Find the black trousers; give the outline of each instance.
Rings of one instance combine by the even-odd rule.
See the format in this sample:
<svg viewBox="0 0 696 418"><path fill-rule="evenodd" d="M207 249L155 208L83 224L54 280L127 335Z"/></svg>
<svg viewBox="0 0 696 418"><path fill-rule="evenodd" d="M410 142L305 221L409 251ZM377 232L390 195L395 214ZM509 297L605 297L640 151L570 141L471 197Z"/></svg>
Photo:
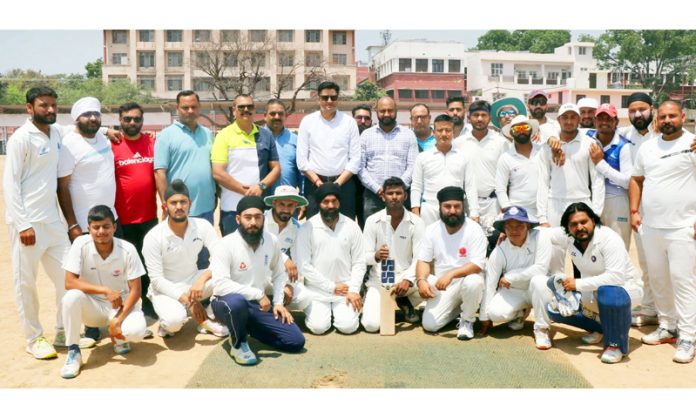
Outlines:
<svg viewBox="0 0 696 418"><path fill-rule="evenodd" d="M340 213L355 221L356 217L356 176L352 176L347 182L340 187ZM308 200L308 204L306 214L307 220L319 212L319 206L313 193L318 189L306 176L304 179L304 188L305 196ZM330 176L327 180L334 181ZM320 176L323 182L325 177Z"/></svg>
<svg viewBox="0 0 696 418"><path fill-rule="evenodd" d="M142 223L137 224L121 225L123 233L123 239L134 245L144 265L144 260L142 254L142 250L144 238L148 231L158 224L158 218L153 219ZM151 301L147 298L147 294L150 282L149 276L146 274L141 277L141 294L143 313L151 317L154 312Z"/></svg>

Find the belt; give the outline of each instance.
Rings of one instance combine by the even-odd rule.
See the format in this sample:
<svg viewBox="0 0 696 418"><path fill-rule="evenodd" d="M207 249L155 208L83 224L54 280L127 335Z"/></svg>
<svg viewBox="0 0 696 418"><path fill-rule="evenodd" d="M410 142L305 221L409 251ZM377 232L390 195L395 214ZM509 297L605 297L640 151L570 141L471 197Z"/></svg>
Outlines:
<svg viewBox="0 0 696 418"><path fill-rule="evenodd" d="M323 183L335 182L339 177L340 176L324 176L316 174Z"/></svg>

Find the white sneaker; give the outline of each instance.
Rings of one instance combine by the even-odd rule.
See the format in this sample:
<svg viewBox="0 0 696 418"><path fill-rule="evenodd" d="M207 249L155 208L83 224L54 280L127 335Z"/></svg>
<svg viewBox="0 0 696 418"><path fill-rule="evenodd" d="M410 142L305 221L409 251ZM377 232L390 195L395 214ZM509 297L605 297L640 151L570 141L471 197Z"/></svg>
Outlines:
<svg viewBox="0 0 696 418"><path fill-rule="evenodd" d="M54 339L53 346L59 348L65 348L67 347L66 343L65 332L64 330L59 330L56 335ZM79 348L84 349L95 347L97 343L94 339L87 337L81 337L79 341Z"/></svg>
<svg viewBox="0 0 696 418"><path fill-rule="evenodd" d="M66 360L61 370L61 377L68 379L73 378L79 375L81 370L82 362L81 352L78 350L69 350Z"/></svg>
<svg viewBox="0 0 696 418"><path fill-rule="evenodd" d="M53 346L52 346L44 336L40 336L31 343L26 346L26 351L32 355L37 359L49 359L57 357L57 353Z"/></svg>
<svg viewBox="0 0 696 418"><path fill-rule="evenodd" d="M525 319L529 316L530 310L528 309L524 309L520 311L518 316L512 321L510 321L507 325L510 330L515 331L519 331L523 329L524 327L524 323Z"/></svg>
<svg viewBox="0 0 696 418"><path fill-rule="evenodd" d="M469 340L474 338L473 322L469 321L465 321L460 319L458 325L457 338L460 340Z"/></svg>
<svg viewBox="0 0 696 418"><path fill-rule="evenodd" d="M166 338L174 336L175 334L168 331L160 324L158 327L157 335L162 338Z"/></svg>
<svg viewBox="0 0 696 418"><path fill-rule="evenodd" d="M257 359L255 355L251 350L247 342L246 341L241 343L239 348L235 348L232 344L231 336L229 337L230 347L230 354L233 358L235 362L241 365L253 365L257 363Z"/></svg>
<svg viewBox="0 0 696 418"><path fill-rule="evenodd" d="M208 319L202 323L198 324L197 327L198 333L205 334L209 333L221 338L229 336L229 331L227 327L214 321Z"/></svg>
<svg viewBox="0 0 696 418"><path fill-rule="evenodd" d="M130 352L131 351L131 347L129 343L125 341L119 340L115 340L113 347L115 353L120 355L124 355Z"/></svg>
<svg viewBox="0 0 696 418"><path fill-rule="evenodd" d="M677 349L672 361L679 363L689 363L693 361L695 352L694 349L694 345L693 341L686 340L680 339L678 343Z"/></svg>
<svg viewBox="0 0 696 418"><path fill-rule="evenodd" d="M146 328L145 332L144 339L150 339L154 338L153 332L150 329Z"/></svg>
<svg viewBox="0 0 696 418"><path fill-rule="evenodd" d="M604 351L601 357L601 361L604 363L611 364L619 363L623 359L624 355L616 345L610 344Z"/></svg>
<svg viewBox="0 0 696 418"><path fill-rule="evenodd" d="M542 350L546 350L551 348L552 344L548 329L539 327L534 329L534 335L536 348Z"/></svg>
<svg viewBox="0 0 696 418"><path fill-rule="evenodd" d="M587 345L591 345L596 344L602 341L603 337L603 334L598 332L593 332L585 335L581 337L582 342Z"/></svg>
<svg viewBox="0 0 696 418"><path fill-rule="evenodd" d="M656 330L649 334L642 337L641 340L644 344L653 345L657 345L665 343L673 343L677 342L677 330L669 330L659 327Z"/></svg>
<svg viewBox="0 0 696 418"><path fill-rule="evenodd" d="M631 321L631 325L635 327L640 327L650 325L659 325L658 317L655 315L647 315L640 312L632 313Z"/></svg>

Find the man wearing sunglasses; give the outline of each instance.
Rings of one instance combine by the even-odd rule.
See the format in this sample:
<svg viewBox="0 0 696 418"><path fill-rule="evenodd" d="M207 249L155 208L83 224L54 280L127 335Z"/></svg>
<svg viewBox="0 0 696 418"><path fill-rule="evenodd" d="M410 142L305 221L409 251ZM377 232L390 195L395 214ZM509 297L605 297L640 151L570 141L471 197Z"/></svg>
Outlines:
<svg viewBox="0 0 696 418"><path fill-rule="evenodd" d="M561 128L558 122L546 116L547 110L548 94L542 90L532 90L528 97L527 106L531 117L539 122L540 140L543 144L547 142L549 137L556 137L560 134Z"/></svg>
<svg viewBox="0 0 696 418"><path fill-rule="evenodd" d="M372 126L372 119L371 114L372 112L369 106L365 105L358 105L352 109L352 115L358 125L359 133L362 134L362 132Z"/></svg>
<svg viewBox="0 0 696 418"><path fill-rule="evenodd" d="M112 143L116 183L116 195L115 206L123 231L123 238L134 245L142 261L142 250L144 238L148 231L157 225L156 184L154 174L154 140L151 135L141 132L144 122L144 112L141 106L133 102L123 104L119 108L119 123L123 140L118 143ZM147 295L150 280L148 276L145 274L141 276L141 294L143 313L153 318L158 318Z"/></svg>

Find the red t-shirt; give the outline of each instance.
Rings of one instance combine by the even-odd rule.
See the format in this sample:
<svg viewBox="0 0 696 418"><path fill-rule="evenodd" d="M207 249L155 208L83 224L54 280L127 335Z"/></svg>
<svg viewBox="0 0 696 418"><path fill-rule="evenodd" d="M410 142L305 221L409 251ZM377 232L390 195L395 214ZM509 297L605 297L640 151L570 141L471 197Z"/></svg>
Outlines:
<svg viewBox="0 0 696 418"><path fill-rule="evenodd" d="M122 138L120 144L111 143L114 156L116 184L116 197L115 206L120 222L125 225L143 223L157 217L156 196L156 186L154 176L154 140L150 135L142 134L138 140L133 141Z"/></svg>

